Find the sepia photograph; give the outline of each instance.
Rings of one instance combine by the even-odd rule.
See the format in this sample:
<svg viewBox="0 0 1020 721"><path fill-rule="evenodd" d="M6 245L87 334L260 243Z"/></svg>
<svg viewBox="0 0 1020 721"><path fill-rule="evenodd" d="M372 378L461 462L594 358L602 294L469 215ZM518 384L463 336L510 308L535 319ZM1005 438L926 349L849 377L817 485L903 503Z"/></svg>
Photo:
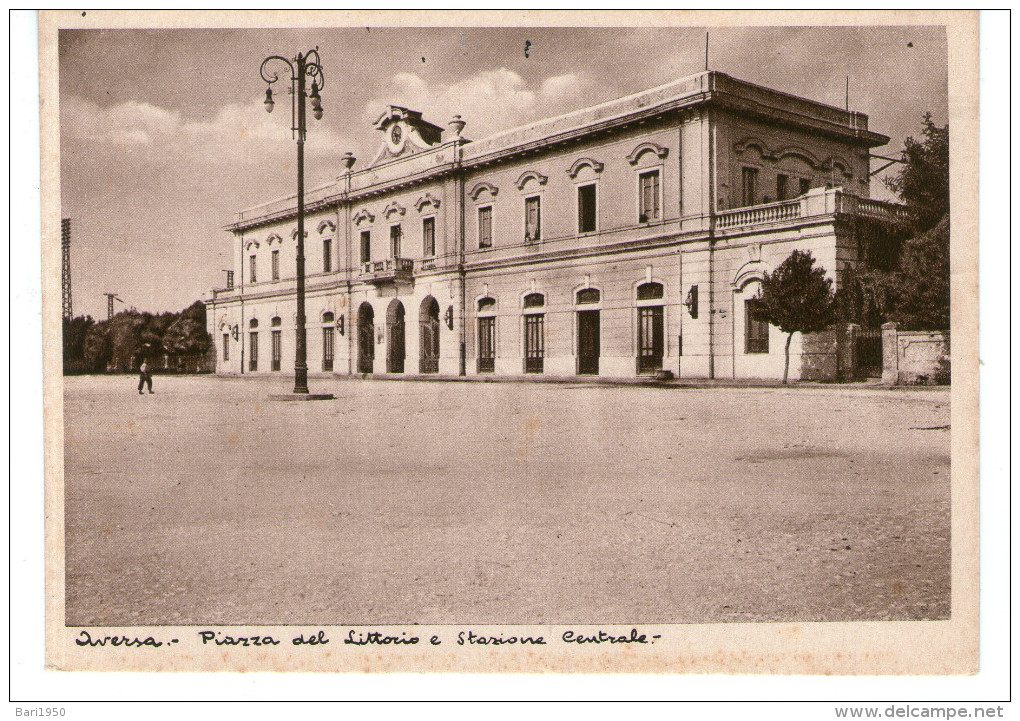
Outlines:
<svg viewBox="0 0 1020 721"><path fill-rule="evenodd" d="M167 669L174 644L194 656L194 669L353 670L607 670L836 673L964 673L976 671L976 423L976 279L976 168L959 163L958 134L976 120L976 84L953 94L953 22L802 24L672 23L593 27L567 21L478 25L320 22L307 15L209 24L89 14L50 15L52 60L49 117L54 187L43 216L49 299L47 393L52 393L48 479L48 659L62 669ZM333 656L294 651L331 640ZM901 637L904 652L866 652ZM931 643L943 651L918 657L909 648ZM237 656L249 640L267 655ZM962 13L963 38L977 26Z"/></svg>

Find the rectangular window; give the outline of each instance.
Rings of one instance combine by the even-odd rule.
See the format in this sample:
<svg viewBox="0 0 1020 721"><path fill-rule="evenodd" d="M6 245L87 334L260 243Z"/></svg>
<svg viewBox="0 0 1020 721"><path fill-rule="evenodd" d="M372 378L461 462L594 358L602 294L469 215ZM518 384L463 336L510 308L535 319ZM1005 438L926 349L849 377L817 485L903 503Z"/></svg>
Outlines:
<svg viewBox="0 0 1020 721"><path fill-rule="evenodd" d="M803 195L807 193L811 188L811 180L806 178L801 178L799 182L800 184L800 194Z"/></svg>
<svg viewBox="0 0 1020 721"><path fill-rule="evenodd" d="M329 273L332 269L332 262L331 239L323 239L323 273Z"/></svg>
<svg viewBox="0 0 1020 721"><path fill-rule="evenodd" d="M258 341L258 332L256 331L250 333L249 364L249 370L253 372L258 371L258 350L259 346Z"/></svg>
<svg viewBox="0 0 1020 721"><path fill-rule="evenodd" d="M538 241L541 237L541 213L540 204L541 198L538 196L534 196L525 199L525 241Z"/></svg>
<svg viewBox="0 0 1020 721"><path fill-rule="evenodd" d="M332 371L334 358L334 335L332 327L323 327L323 350L322 371Z"/></svg>
<svg viewBox="0 0 1020 721"><path fill-rule="evenodd" d="M234 288L234 271L229 269L226 273L226 288L229 290Z"/></svg>
<svg viewBox="0 0 1020 721"><path fill-rule="evenodd" d="M229 361L229 340L230 338L229 333L223 333L223 361Z"/></svg>
<svg viewBox="0 0 1020 721"><path fill-rule="evenodd" d="M660 175L658 169L639 174L639 222L644 223L660 219L661 196L660 185Z"/></svg>
<svg viewBox="0 0 1020 721"><path fill-rule="evenodd" d="M750 206L756 204L757 192L757 188L758 168L744 167L742 170L742 202L743 206Z"/></svg>
<svg viewBox="0 0 1020 721"><path fill-rule="evenodd" d="M390 227L391 255L392 258L400 258L401 242L402 233L400 225L395 225Z"/></svg>
<svg viewBox="0 0 1020 721"><path fill-rule="evenodd" d="M478 208L478 233L479 235L478 248L488 248L492 247L492 206Z"/></svg>
<svg viewBox="0 0 1020 721"><path fill-rule="evenodd" d="M494 372L495 350L495 317L483 317L478 319L478 373Z"/></svg>
<svg viewBox="0 0 1020 721"><path fill-rule="evenodd" d="M423 230L423 253L424 257L431 257L435 256L435 217L423 218L422 232Z"/></svg>
<svg viewBox="0 0 1020 721"><path fill-rule="evenodd" d="M361 263L368 263L371 259L371 234L369 230L361 231L360 238L360 255Z"/></svg>
<svg viewBox="0 0 1020 721"><path fill-rule="evenodd" d="M249 282L253 284L257 283L256 264L256 258L255 254L250 256L249 273Z"/></svg>
<svg viewBox="0 0 1020 721"><path fill-rule="evenodd" d="M762 318L761 300L757 299L747 299L745 303L745 319L746 353L769 353L769 323Z"/></svg>
<svg viewBox="0 0 1020 721"><path fill-rule="evenodd" d="M577 199L578 205L578 233L591 233L596 231L596 184L589 184L587 185L579 186Z"/></svg>
<svg viewBox="0 0 1020 721"><path fill-rule="evenodd" d="M525 315L525 373L543 373L544 367L544 314L539 314Z"/></svg>
<svg viewBox="0 0 1020 721"><path fill-rule="evenodd" d="M782 201L788 199L789 185L789 179L787 175L781 174L777 174L776 179L776 201Z"/></svg>
<svg viewBox="0 0 1020 721"><path fill-rule="evenodd" d="M638 308L638 369L639 373L656 371L661 369L664 352L664 339L663 306L645 306Z"/></svg>
<svg viewBox="0 0 1020 721"><path fill-rule="evenodd" d="M281 371L282 341L282 331L278 330L273 330L271 339L272 343L272 360L271 371Z"/></svg>
<svg viewBox="0 0 1020 721"><path fill-rule="evenodd" d="M272 280L279 280L280 276L279 271L279 251L274 249L271 253L271 268Z"/></svg>

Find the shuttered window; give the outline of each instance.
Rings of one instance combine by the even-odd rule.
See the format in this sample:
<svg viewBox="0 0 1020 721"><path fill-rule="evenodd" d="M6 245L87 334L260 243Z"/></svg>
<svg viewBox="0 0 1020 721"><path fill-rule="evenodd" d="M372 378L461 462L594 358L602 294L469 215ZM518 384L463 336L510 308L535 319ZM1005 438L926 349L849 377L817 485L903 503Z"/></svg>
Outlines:
<svg viewBox="0 0 1020 721"><path fill-rule="evenodd" d="M361 231L360 238L360 257L361 263L368 263L371 259L371 233L369 230Z"/></svg>
<svg viewBox="0 0 1020 721"><path fill-rule="evenodd" d="M479 248L488 248L492 247L492 206L478 208Z"/></svg>
<svg viewBox="0 0 1020 721"><path fill-rule="evenodd" d="M424 257L433 257L435 254L435 218L434 217L424 218L422 227L423 233L423 253Z"/></svg>
<svg viewBox="0 0 1020 721"><path fill-rule="evenodd" d="M639 222L651 222L660 218L661 197L660 186L660 175L658 169L640 174L639 179Z"/></svg>
<svg viewBox="0 0 1020 721"><path fill-rule="evenodd" d="M525 241L535 241L541 239L541 226L540 197L536 196L525 199Z"/></svg>

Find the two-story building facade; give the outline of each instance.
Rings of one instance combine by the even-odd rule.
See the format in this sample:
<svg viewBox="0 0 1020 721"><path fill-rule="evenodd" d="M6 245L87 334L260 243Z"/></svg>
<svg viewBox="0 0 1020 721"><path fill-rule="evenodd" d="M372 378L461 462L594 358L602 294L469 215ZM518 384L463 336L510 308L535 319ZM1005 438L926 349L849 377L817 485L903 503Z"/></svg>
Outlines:
<svg viewBox="0 0 1020 721"><path fill-rule="evenodd" d="M362 374L633 377L665 370L689 378L775 378L783 376L783 334L759 320L754 309L762 278L795 250L809 250L838 286L842 272L862 259L862 223L902 224L903 208L869 199L870 150L889 139L868 130L866 116L739 81L717 72L706 72L648 91L474 141L464 138L465 123L458 115L443 129L405 108L391 106L374 125L385 136L377 155L360 170L351 156L336 181L306 193L306 304L309 372L340 375ZM209 329L217 343L217 372L268 374L293 371L295 336L296 201L291 197L241 212L229 228L234 238L234 287L214 290L208 301ZM811 340L795 339L791 354L791 378L831 378L838 372L837 343L823 333Z"/></svg>

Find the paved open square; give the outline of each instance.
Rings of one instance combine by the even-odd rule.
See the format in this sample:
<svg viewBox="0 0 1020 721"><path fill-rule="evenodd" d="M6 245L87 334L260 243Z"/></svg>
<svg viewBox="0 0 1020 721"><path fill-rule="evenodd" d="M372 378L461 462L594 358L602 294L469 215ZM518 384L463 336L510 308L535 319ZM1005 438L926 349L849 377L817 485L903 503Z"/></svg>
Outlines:
<svg viewBox="0 0 1020 721"><path fill-rule="evenodd" d="M608 623L886 620L945 619L950 615L949 391L858 388L704 388L312 379L312 392L335 392L336 401L286 403L269 401L268 394L290 390L287 380L155 377L155 395L138 396L135 377L65 377L66 621L71 625L206 624Z"/></svg>

